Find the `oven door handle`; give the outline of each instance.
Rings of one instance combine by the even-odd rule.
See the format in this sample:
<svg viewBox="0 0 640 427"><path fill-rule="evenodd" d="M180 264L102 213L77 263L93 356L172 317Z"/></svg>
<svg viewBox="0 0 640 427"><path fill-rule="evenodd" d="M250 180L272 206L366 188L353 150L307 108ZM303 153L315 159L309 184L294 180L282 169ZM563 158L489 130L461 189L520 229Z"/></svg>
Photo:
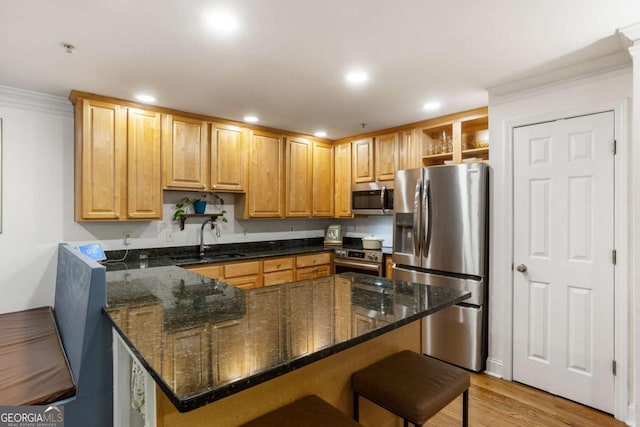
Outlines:
<svg viewBox="0 0 640 427"><path fill-rule="evenodd" d="M359 268L365 270L373 271L377 272L380 268L380 264L366 263L367 262L350 261L352 260L346 261L338 260L334 259L334 265L339 265L345 267L350 267Z"/></svg>

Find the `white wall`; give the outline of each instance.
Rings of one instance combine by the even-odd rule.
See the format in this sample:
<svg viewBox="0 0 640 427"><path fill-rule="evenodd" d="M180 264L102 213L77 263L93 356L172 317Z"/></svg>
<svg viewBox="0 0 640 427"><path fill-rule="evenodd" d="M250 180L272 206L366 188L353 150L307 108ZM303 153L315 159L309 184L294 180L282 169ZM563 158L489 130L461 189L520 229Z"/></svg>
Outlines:
<svg viewBox="0 0 640 427"><path fill-rule="evenodd" d="M489 103L490 137L491 144L490 161L493 170L491 236L491 248L489 342L489 358L488 369L499 376L511 378L511 337L512 315L510 311L512 279L511 265L512 261L511 231L512 218L511 193L511 149L507 145L509 141L509 126L515 123L524 124L565 117L579 112L583 114L611 109L622 106L622 111L630 105L628 101L632 96L632 68L628 65L609 72L564 81L560 83L504 95L501 91L490 92ZM629 157L630 148L629 127L630 121L628 117L617 117L616 129L620 156L616 159L617 177L624 181L616 183L629 192L634 191L631 184ZM629 212L618 213L624 217L628 217L626 222L617 225L616 239L622 235L629 235L632 229ZM629 336L616 336L617 342L632 349ZM625 359L629 381L632 377L631 353ZM623 308L631 316L630 306L626 303L628 295L622 295ZM628 247L619 247L619 252L624 258L629 256ZM625 275L627 287L631 290L630 278ZM631 200L625 200L628 210ZM618 295L616 303L621 301ZM627 269L628 264L621 267Z"/></svg>
<svg viewBox="0 0 640 427"><path fill-rule="evenodd" d="M2 231L0 241L0 313L53 304L57 247L60 242L79 244L100 241L106 250L123 249L123 232L131 232L133 237L129 248L194 245L198 243L199 224L189 222L183 232L172 220L174 202L184 195L197 193L165 192L164 219L160 221L112 223L78 223L74 222L73 109L68 99L0 86L0 116L3 125L2 182ZM347 236L360 237L373 234L379 235L385 239L385 245L391 245L391 217L348 220L322 219L234 220L233 195L223 195L229 222L221 226L222 235L219 239L208 228L205 237L206 244L275 240L323 236L325 225L336 223L343 224ZM173 230L173 241L167 241L166 229Z"/></svg>

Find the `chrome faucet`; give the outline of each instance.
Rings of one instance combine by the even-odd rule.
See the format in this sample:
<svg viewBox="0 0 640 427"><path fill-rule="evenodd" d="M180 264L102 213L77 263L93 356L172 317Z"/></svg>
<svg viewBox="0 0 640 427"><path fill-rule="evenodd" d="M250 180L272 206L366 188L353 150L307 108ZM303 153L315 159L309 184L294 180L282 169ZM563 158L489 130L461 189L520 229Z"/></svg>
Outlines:
<svg viewBox="0 0 640 427"><path fill-rule="evenodd" d="M215 228L215 221L210 219L211 220L207 220L202 224L200 232L200 238L199 255L201 258L204 257L204 229L207 224L211 224L211 229L214 230Z"/></svg>

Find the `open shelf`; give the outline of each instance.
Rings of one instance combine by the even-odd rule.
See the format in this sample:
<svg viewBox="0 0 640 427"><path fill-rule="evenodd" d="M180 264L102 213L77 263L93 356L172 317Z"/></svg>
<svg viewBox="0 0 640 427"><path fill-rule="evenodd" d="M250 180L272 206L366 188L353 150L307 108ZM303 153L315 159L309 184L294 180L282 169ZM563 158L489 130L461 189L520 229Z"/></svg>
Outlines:
<svg viewBox="0 0 640 427"><path fill-rule="evenodd" d="M181 230L184 230L184 226L185 222L188 218L208 218L214 221L219 217L223 215L220 213L207 213L203 214L186 214L180 218L180 224Z"/></svg>

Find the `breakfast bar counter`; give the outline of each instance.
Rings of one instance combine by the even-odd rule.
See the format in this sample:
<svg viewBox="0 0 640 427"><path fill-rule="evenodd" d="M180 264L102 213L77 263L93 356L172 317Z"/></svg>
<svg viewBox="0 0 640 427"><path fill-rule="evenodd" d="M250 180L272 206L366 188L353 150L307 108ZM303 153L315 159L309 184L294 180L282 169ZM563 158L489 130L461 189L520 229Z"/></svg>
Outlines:
<svg viewBox="0 0 640 427"><path fill-rule="evenodd" d="M345 393L350 370L369 360L403 348L420 349L420 318L468 298L468 293L426 285L349 273L273 286L245 290L173 266L107 272L107 312L117 334L157 384L157 425L198 425L201 417L215 417L220 423L200 425L236 425L304 394L316 393L340 409L348 410L349 398Z"/></svg>

